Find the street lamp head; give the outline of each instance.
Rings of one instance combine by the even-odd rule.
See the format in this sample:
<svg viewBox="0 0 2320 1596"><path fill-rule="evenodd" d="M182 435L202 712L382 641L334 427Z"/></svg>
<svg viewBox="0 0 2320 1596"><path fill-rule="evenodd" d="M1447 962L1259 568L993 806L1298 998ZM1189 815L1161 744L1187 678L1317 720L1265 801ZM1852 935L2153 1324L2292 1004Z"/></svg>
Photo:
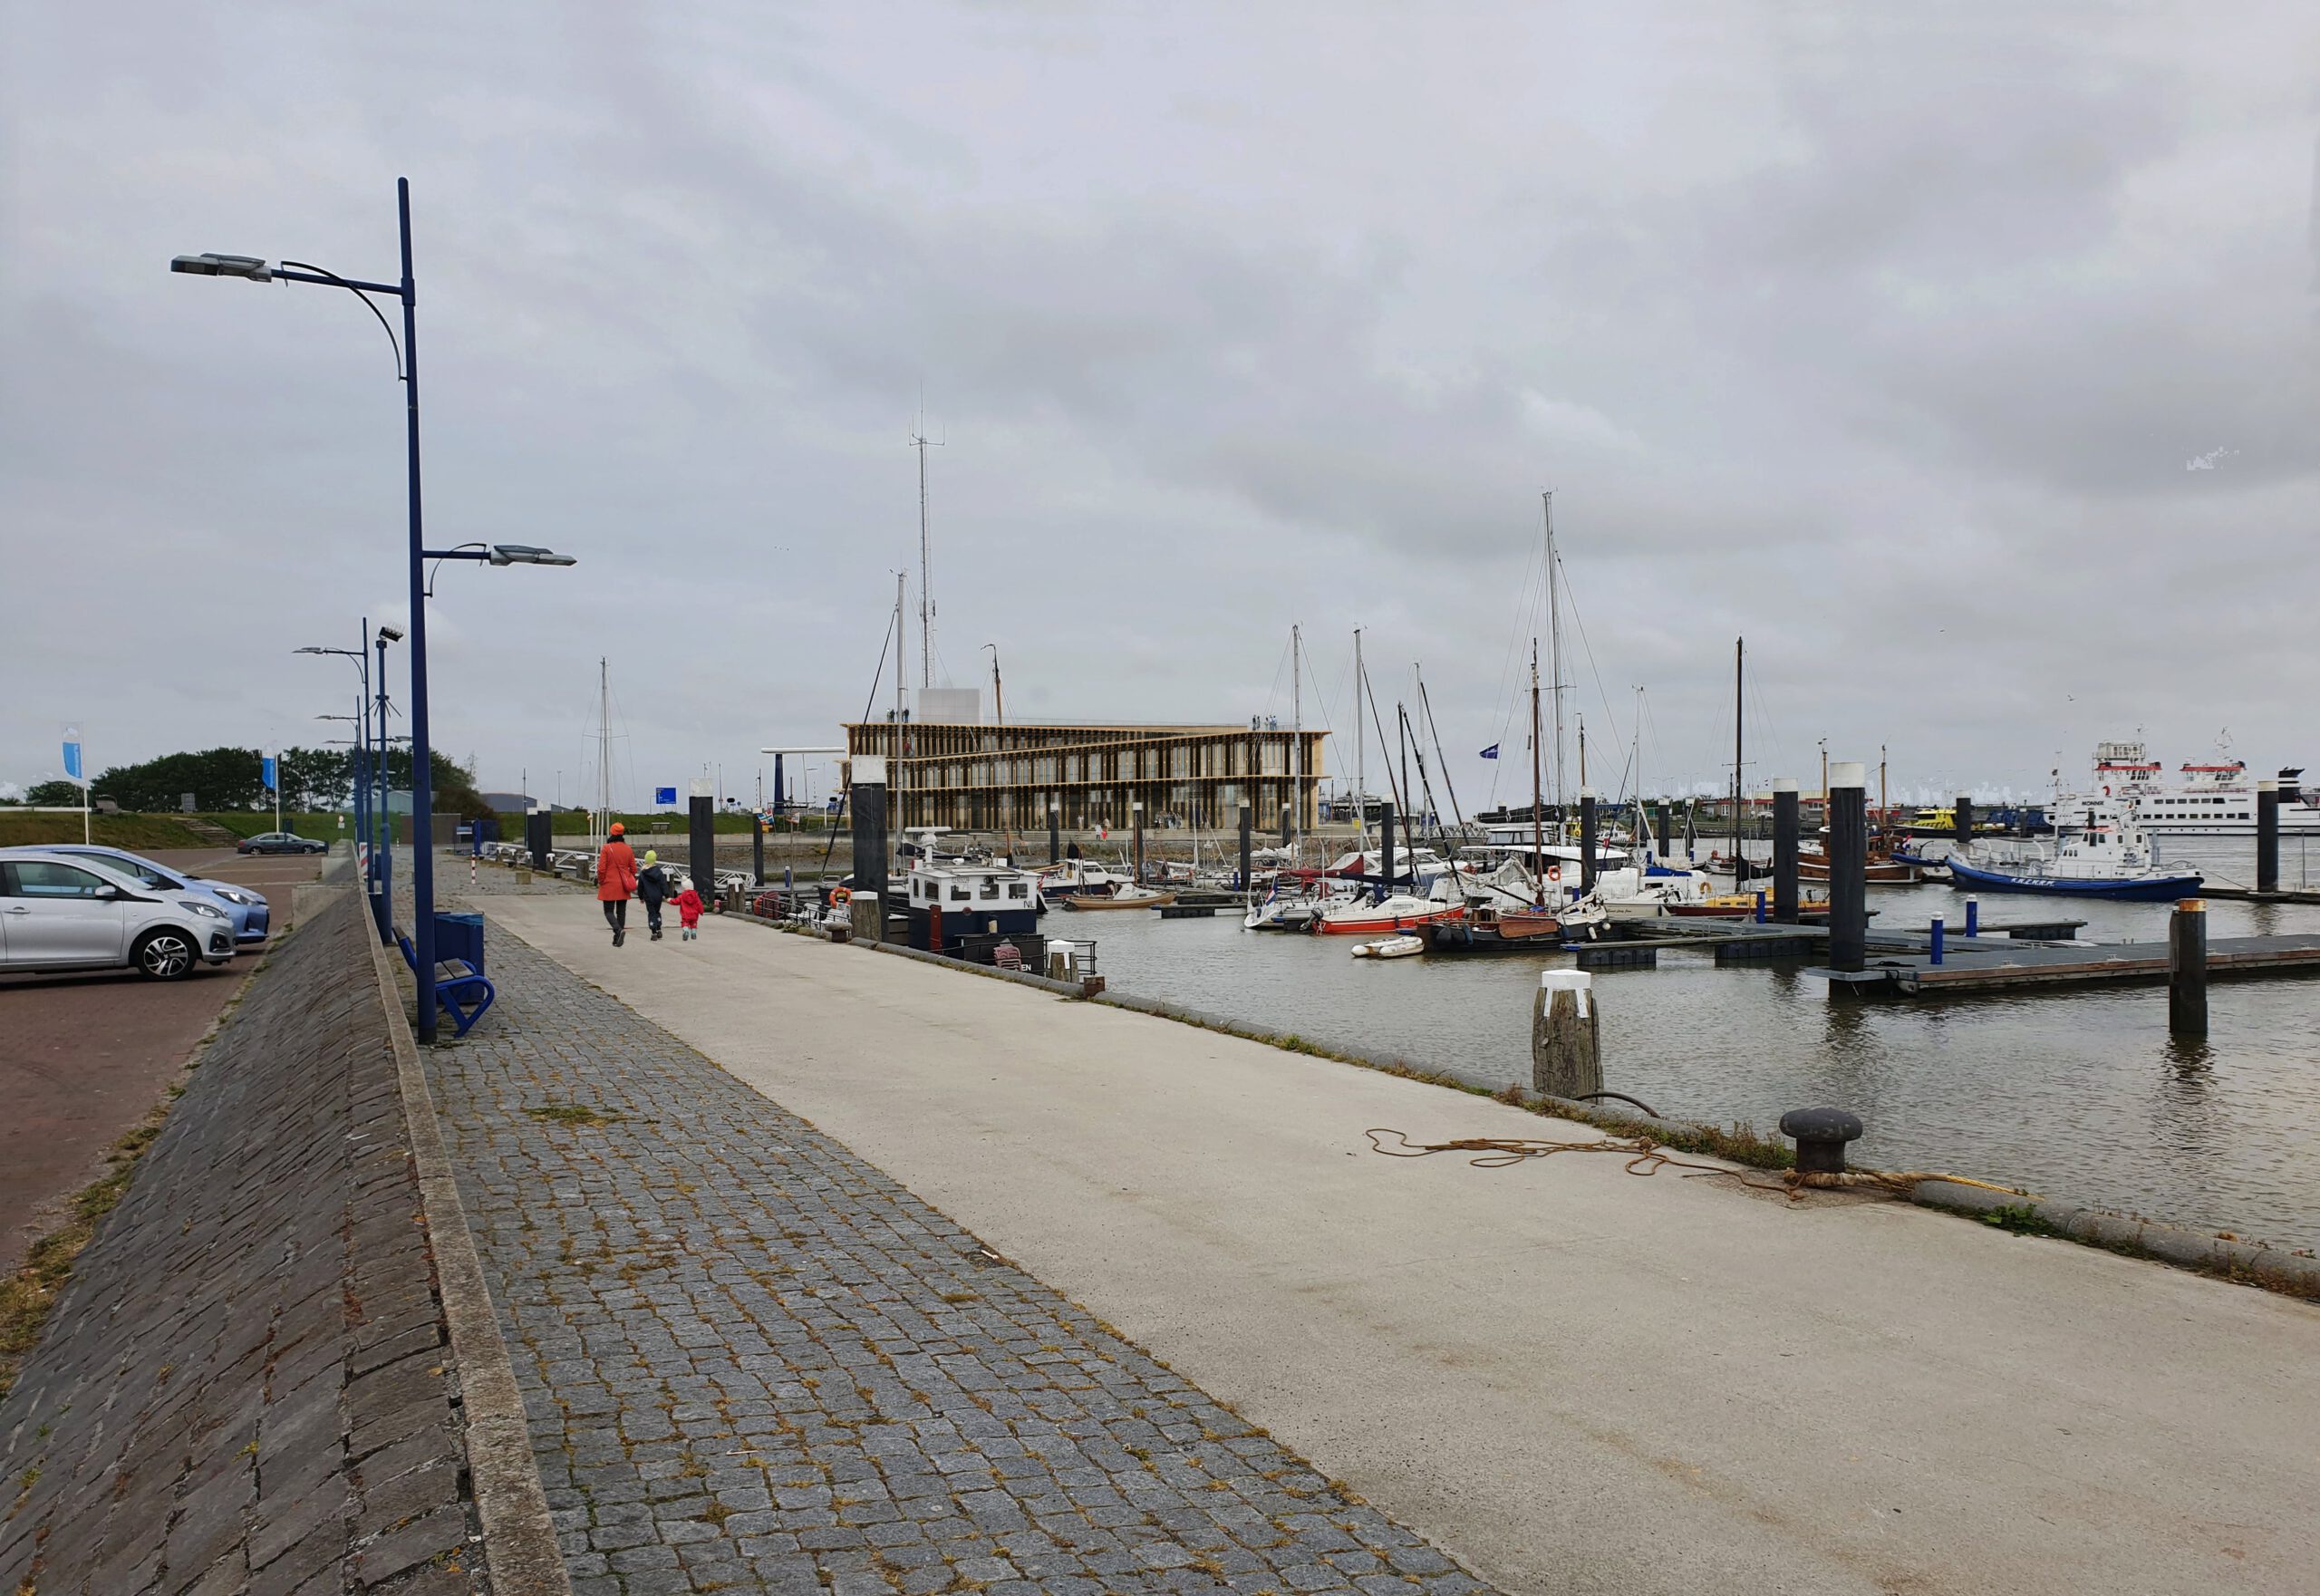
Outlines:
<svg viewBox="0 0 2320 1596"><path fill-rule="evenodd" d="M378 630L378 640L386 643L398 643L401 641L404 634L401 630L392 625L382 624Z"/></svg>
<svg viewBox="0 0 2320 1596"><path fill-rule="evenodd" d="M321 654L331 652L319 646L308 645L295 649L294 653L301 654Z"/></svg>
<svg viewBox="0 0 2320 1596"><path fill-rule="evenodd" d="M173 258L170 266L171 272L182 274L239 277L259 282L272 281L272 272L266 262L260 258L243 256L205 253L198 255L181 255Z"/></svg>
<svg viewBox="0 0 2320 1596"><path fill-rule="evenodd" d="M492 545L488 556L490 564L501 566L519 564L529 565L567 566L576 564L576 557L536 546L512 545Z"/></svg>

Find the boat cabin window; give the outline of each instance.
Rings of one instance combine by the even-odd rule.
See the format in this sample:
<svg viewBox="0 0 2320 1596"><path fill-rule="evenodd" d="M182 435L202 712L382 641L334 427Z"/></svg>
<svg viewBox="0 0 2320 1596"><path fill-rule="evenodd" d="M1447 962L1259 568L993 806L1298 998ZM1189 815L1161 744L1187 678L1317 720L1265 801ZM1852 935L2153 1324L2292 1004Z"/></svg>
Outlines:
<svg viewBox="0 0 2320 1596"><path fill-rule="evenodd" d="M971 901L971 894L963 885L955 884L951 887L950 897L952 902L964 902Z"/></svg>
<svg viewBox="0 0 2320 1596"><path fill-rule="evenodd" d="M1010 883L1008 889L1008 897L1014 899L1021 899L1028 896L1028 885L1022 883Z"/></svg>
<svg viewBox="0 0 2320 1596"><path fill-rule="evenodd" d="M998 898L1000 895L1000 885L996 879L985 878L981 885L981 896L984 898Z"/></svg>

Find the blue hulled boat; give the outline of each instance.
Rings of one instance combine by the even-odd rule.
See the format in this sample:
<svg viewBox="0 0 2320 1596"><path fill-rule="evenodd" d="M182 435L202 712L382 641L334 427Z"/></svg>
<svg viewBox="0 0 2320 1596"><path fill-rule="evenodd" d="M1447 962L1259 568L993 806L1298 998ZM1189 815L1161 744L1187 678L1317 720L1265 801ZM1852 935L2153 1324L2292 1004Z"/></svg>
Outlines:
<svg viewBox="0 0 2320 1596"><path fill-rule="evenodd" d="M2204 878L2199 874L2162 869L2135 819L2132 806L2114 803L2090 805L2070 817L2056 816L2057 836L2052 849L2026 858L2005 859L1979 856L1975 849L1954 851L1946 860L1952 885L1962 890L2025 892L2121 901L2165 902L2199 895Z"/></svg>

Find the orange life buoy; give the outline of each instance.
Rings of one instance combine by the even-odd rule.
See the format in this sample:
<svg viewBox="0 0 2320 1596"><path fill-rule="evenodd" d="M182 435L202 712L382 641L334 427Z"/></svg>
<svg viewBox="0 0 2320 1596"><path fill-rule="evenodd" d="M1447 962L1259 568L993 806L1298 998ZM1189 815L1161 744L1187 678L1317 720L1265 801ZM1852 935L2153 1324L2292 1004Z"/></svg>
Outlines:
<svg viewBox="0 0 2320 1596"><path fill-rule="evenodd" d="M842 906L850 903L852 894L847 887L841 885L832 890L830 903L833 907Z"/></svg>
<svg viewBox="0 0 2320 1596"><path fill-rule="evenodd" d="M1560 882L1560 865L1551 864L1546 868L1545 875L1548 881Z"/></svg>

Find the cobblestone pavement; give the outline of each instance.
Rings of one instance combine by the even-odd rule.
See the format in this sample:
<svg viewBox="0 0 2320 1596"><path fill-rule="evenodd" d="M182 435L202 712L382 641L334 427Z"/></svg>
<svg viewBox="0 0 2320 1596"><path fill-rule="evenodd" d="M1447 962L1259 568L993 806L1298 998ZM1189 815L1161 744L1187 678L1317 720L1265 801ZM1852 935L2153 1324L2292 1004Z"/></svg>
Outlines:
<svg viewBox="0 0 2320 1596"><path fill-rule="evenodd" d="M740 1589L857 1596L1232 1591L1451 1596L1484 1588L1436 1551L1356 1499L1095 1319L993 1253L879 1170L503 931L488 951L498 1006L468 1040L428 1056L437 1103L530 1414L536 1453L578 1596Z"/></svg>

